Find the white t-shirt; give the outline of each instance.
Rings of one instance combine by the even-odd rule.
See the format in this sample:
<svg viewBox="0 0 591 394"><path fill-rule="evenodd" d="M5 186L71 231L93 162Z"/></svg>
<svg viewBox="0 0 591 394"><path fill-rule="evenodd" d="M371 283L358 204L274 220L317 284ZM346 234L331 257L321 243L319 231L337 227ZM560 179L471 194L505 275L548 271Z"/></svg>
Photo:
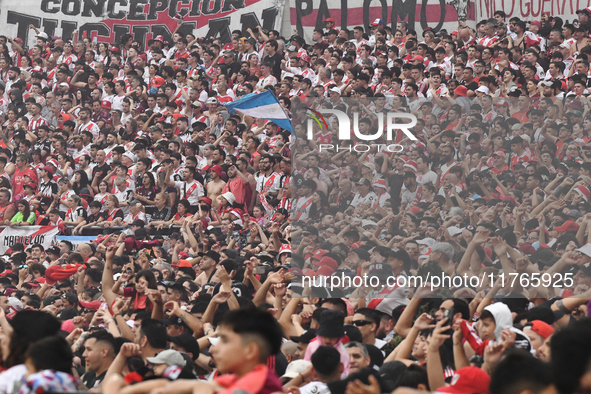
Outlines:
<svg viewBox="0 0 591 394"><path fill-rule="evenodd" d="M326 383L315 381L316 382L311 382L302 387L301 386L299 390L301 394L330 394L331 392L328 387Z"/></svg>

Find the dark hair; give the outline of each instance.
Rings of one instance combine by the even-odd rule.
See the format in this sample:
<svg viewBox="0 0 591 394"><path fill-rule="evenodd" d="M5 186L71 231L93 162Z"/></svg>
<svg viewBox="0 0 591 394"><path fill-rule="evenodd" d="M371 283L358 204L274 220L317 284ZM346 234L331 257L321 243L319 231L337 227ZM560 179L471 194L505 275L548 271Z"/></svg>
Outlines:
<svg viewBox="0 0 591 394"><path fill-rule="evenodd" d="M16 313L11 322L13 330L10 338L9 349L4 366L7 368L24 363L27 350L32 344L44 338L58 334L62 324L53 316L46 312L31 310L23 310Z"/></svg>
<svg viewBox="0 0 591 394"><path fill-rule="evenodd" d="M239 309L230 311L225 315L220 323L242 337L243 343L255 341L259 345L260 359L262 363L266 362L268 356L278 353L280 350L283 335L281 327L275 318L269 312L258 309L251 306L247 306Z"/></svg>
<svg viewBox="0 0 591 394"><path fill-rule="evenodd" d="M163 349L167 346L167 341L166 326L160 321L154 319L148 318L141 318L140 338L146 336L149 345L156 349ZM148 312L146 312L146 316L150 316Z"/></svg>
<svg viewBox="0 0 591 394"><path fill-rule="evenodd" d="M72 369L73 354L67 341L62 336L53 336L47 337L31 345L25 354L25 358L31 361L36 370L44 370L49 369L70 374Z"/></svg>
<svg viewBox="0 0 591 394"><path fill-rule="evenodd" d="M311 359L312 365L317 374L323 377L329 377L336 373L338 369L341 362L340 355L338 350L331 346L321 346L312 354Z"/></svg>
<svg viewBox="0 0 591 394"><path fill-rule="evenodd" d="M552 371L549 365L534 357L528 352L524 350L516 349L507 352L508 354L501 360L493 371L491 376L490 389L490 394L513 393L520 392L525 387L535 393L540 393L547 387L552 384ZM574 389L578 384L578 378L570 383ZM581 365L582 370L586 365Z"/></svg>
<svg viewBox="0 0 591 394"><path fill-rule="evenodd" d="M18 205L22 205L25 207L25 211L23 213L23 220L25 223L28 219L31 213L30 208L29 202L23 199L21 200L19 200L17 204L17 211L18 209Z"/></svg>
<svg viewBox="0 0 591 394"><path fill-rule="evenodd" d="M551 371L553 372L555 385L560 393L569 394L576 392L579 388L579 380L583 375L588 367L591 356L591 319L583 319L572 323L563 329L554 334L551 341ZM491 383L491 393L492 391L492 381ZM550 376L549 372L546 376Z"/></svg>
<svg viewBox="0 0 591 394"><path fill-rule="evenodd" d="M113 357L116 355L118 346L112 334L105 330L97 330L88 335L85 342L91 339L95 339L96 343L101 342L108 346L110 346Z"/></svg>

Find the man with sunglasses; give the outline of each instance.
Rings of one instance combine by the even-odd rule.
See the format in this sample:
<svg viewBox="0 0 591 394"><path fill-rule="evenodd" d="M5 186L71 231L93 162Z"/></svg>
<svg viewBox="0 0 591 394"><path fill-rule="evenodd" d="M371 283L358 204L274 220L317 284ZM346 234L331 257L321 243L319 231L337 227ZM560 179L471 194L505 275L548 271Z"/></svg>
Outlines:
<svg viewBox="0 0 591 394"><path fill-rule="evenodd" d="M380 339L376 338L376 332L379 326L380 318L375 310L368 308L359 308L353 316L353 323L359 330L363 339L362 343L376 346L379 350L387 343Z"/></svg>

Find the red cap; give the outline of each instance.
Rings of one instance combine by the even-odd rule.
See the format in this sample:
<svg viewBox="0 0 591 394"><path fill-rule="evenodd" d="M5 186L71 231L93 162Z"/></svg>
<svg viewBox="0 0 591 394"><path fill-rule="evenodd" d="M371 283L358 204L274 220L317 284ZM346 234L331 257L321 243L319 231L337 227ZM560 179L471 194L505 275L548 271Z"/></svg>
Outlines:
<svg viewBox="0 0 591 394"><path fill-rule="evenodd" d="M316 275L329 276L333 274L335 270L331 267L326 265L325 266L321 266L316 273Z"/></svg>
<svg viewBox="0 0 591 394"><path fill-rule="evenodd" d="M96 300L98 301L93 301L89 302L79 301L80 306L81 306L86 309L90 309L97 310L99 309L102 303L103 302Z"/></svg>
<svg viewBox="0 0 591 394"><path fill-rule="evenodd" d="M317 260L321 260L324 255L325 254L329 252L327 250L319 249L312 254L310 258L313 259Z"/></svg>
<svg viewBox="0 0 591 394"><path fill-rule="evenodd" d="M424 57L420 55L416 55L410 59L411 62L415 61L419 60L418 61L422 62L424 61Z"/></svg>
<svg viewBox="0 0 591 394"><path fill-rule="evenodd" d="M333 258L326 256L322 257L319 261L313 263L314 265L319 266L327 266L333 269L333 271L337 269L338 267L338 263Z"/></svg>
<svg viewBox="0 0 591 394"><path fill-rule="evenodd" d="M555 228L556 232L578 231L579 229L579 225L573 221L567 220L564 224Z"/></svg>
<svg viewBox="0 0 591 394"><path fill-rule="evenodd" d="M461 85L454 90L455 95L458 96L463 97L467 97L467 89L465 86Z"/></svg>
<svg viewBox="0 0 591 394"><path fill-rule="evenodd" d="M101 108L109 110L111 110L111 102L107 100L103 100L101 103Z"/></svg>
<svg viewBox="0 0 591 394"><path fill-rule="evenodd" d="M416 215L417 214L421 212L421 210L418 206L414 206L410 208L409 211L410 212Z"/></svg>
<svg viewBox="0 0 591 394"><path fill-rule="evenodd" d="M438 392L457 394L485 394L489 392L490 376L480 368L471 366L469 367L463 367L456 371L452 378L449 386L442 387L437 389Z"/></svg>
<svg viewBox="0 0 591 394"><path fill-rule="evenodd" d="M120 49L117 47L113 46L108 49L112 52L120 52Z"/></svg>
<svg viewBox="0 0 591 394"><path fill-rule="evenodd" d="M299 59L304 61L308 63L310 63L310 56L306 53L303 52L298 55Z"/></svg>
<svg viewBox="0 0 591 394"><path fill-rule="evenodd" d="M156 76L150 80L150 84L155 87L159 87L165 84L165 79L159 76Z"/></svg>
<svg viewBox="0 0 591 394"><path fill-rule="evenodd" d="M37 185L35 183L31 182L27 183L23 186L28 187L26 186L33 188L31 189L36 190Z"/></svg>
<svg viewBox="0 0 591 394"><path fill-rule="evenodd" d="M551 335L554 333L554 329L548 324L545 322L539 320L535 320L531 322L531 330L543 337L545 339L546 339Z"/></svg>
<svg viewBox="0 0 591 394"><path fill-rule="evenodd" d="M497 151L493 153L493 156L497 156L505 158L506 156L505 152L501 151Z"/></svg>
<svg viewBox="0 0 591 394"><path fill-rule="evenodd" d="M163 43L164 41L163 36L161 35L159 35L155 37L154 40L154 41L158 41Z"/></svg>
<svg viewBox="0 0 591 394"><path fill-rule="evenodd" d="M335 23L334 19L332 18L328 18L323 21L325 22L330 22Z"/></svg>
<svg viewBox="0 0 591 394"><path fill-rule="evenodd" d="M192 267L191 263L187 260L179 260L179 264L177 265L174 264L171 266L176 268L179 267L187 267L192 268Z"/></svg>
<svg viewBox="0 0 591 394"><path fill-rule="evenodd" d="M217 176L221 176L223 171L223 170L220 165L215 165L209 169L211 170L209 171L213 171L219 175Z"/></svg>
<svg viewBox="0 0 591 394"><path fill-rule="evenodd" d="M575 191L581 195L586 202L588 202L591 195L591 193L589 189L585 186L582 185L575 188Z"/></svg>
<svg viewBox="0 0 591 394"><path fill-rule="evenodd" d="M199 197L199 201L205 202L207 204L211 206L212 204L212 199L208 197L204 196L200 198Z"/></svg>
<svg viewBox="0 0 591 394"><path fill-rule="evenodd" d="M540 29L541 27L541 22L539 21L532 21L529 23L536 26Z"/></svg>

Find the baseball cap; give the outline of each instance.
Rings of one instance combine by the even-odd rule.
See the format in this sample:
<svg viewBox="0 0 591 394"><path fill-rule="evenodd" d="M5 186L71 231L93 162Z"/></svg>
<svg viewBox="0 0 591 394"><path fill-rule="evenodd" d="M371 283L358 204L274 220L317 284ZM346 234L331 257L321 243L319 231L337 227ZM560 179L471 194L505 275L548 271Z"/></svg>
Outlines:
<svg viewBox="0 0 591 394"><path fill-rule="evenodd" d="M295 360L290 363L287 367L284 374L279 379L292 379L296 377L310 367L313 364L309 361L301 360Z"/></svg>
<svg viewBox="0 0 591 394"><path fill-rule="evenodd" d="M556 232L578 231L579 229L579 225L573 221L569 220L567 220L564 224L555 228Z"/></svg>
<svg viewBox="0 0 591 394"><path fill-rule="evenodd" d="M505 158L506 156L505 152L501 151L497 151L493 153L492 156L497 156Z"/></svg>
<svg viewBox="0 0 591 394"><path fill-rule="evenodd" d="M382 20L378 18L376 19L370 24L371 26L384 25L384 24L383 20Z"/></svg>
<svg viewBox="0 0 591 394"><path fill-rule="evenodd" d="M361 248L357 248L350 251L353 253L357 254L360 259L365 261L369 261L370 257L370 253L366 250Z"/></svg>
<svg viewBox="0 0 591 394"><path fill-rule="evenodd" d="M478 367L471 366L461 368L454 373L449 386L441 387L436 390L439 392L454 394L485 394L489 392L490 378L488 374Z"/></svg>
<svg viewBox="0 0 591 394"><path fill-rule="evenodd" d="M316 338L316 330L314 329L309 329L303 333L299 336L291 336L290 338L293 342L300 343L309 343L312 339Z"/></svg>
<svg viewBox="0 0 591 394"><path fill-rule="evenodd" d="M213 97L209 97L206 102L208 104L218 104L218 102L217 98Z"/></svg>
<svg viewBox="0 0 591 394"><path fill-rule="evenodd" d="M184 333L177 336L168 336L168 341L177 345L183 348L188 352L192 354L193 359L197 358L200 352L200 348L197 341L190 333Z"/></svg>
<svg viewBox="0 0 591 394"><path fill-rule="evenodd" d="M530 329L539 335L546 339L551 335L554 333L554 329L547 323L543 321L539 320L534 320L525 327L525 329L529 328Z"/></svg>
<svg viewBox="0 0 591 394"><path fill-rule="evenodd" d="M173 365L181 366L182 367L186 365L186 362L181 353L175 350L169 350L165 350L159 353L154 357L148 357L146 360L152 364L166 364L170 366Z"/></svg>

